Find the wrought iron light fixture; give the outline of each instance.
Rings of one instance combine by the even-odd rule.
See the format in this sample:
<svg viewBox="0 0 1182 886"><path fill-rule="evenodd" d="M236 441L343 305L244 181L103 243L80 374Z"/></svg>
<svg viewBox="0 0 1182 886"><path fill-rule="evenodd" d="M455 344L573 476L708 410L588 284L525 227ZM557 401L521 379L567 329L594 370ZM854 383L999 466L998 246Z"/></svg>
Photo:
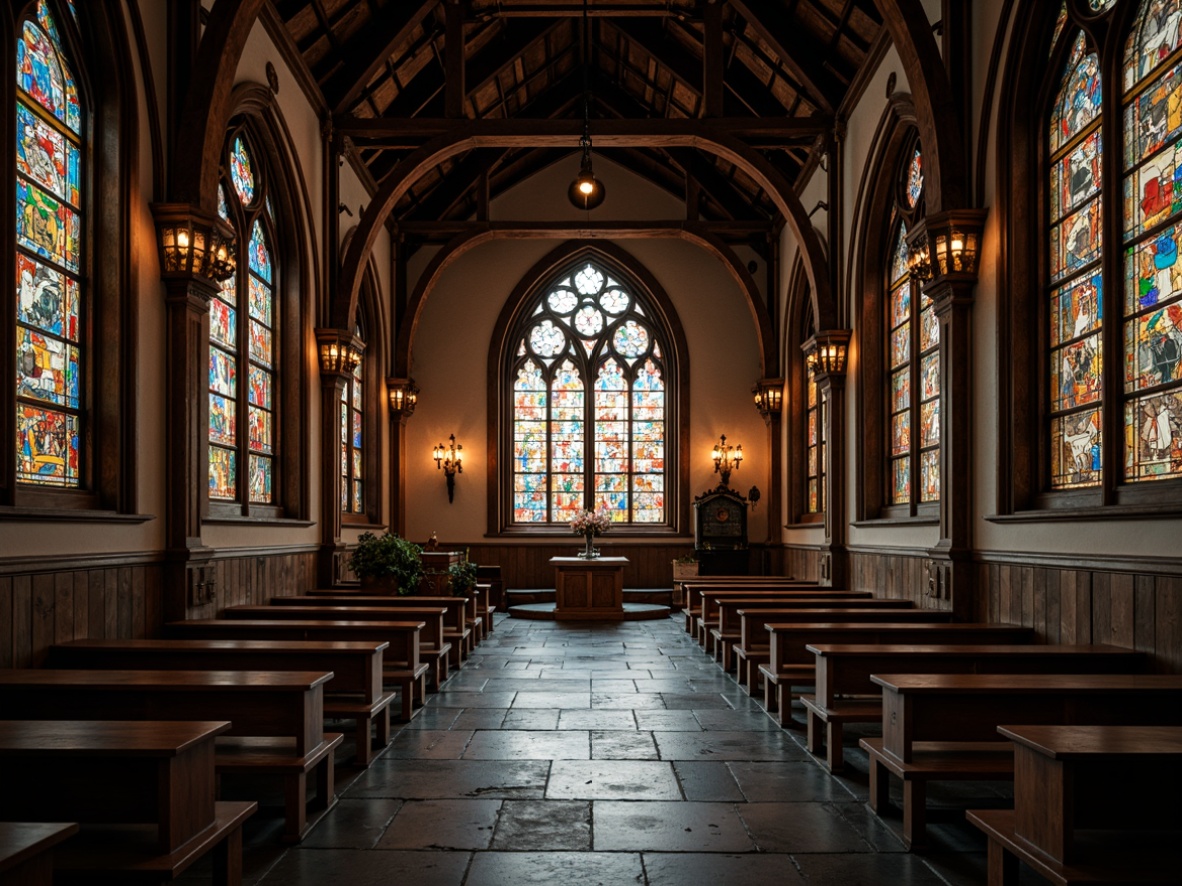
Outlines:
<svg viewBox="0 0 1182 886"><path fill-rule="evenodd" d="M317 340L321 372L327 374L349 375L360 362L365 347L356 335L335 328L318 328L314 330Z"/></svg>
<svg viewBox="0 0 1182 886"><path fill-rule="evenodd" d="M388 378L387 384L390 408L392 414L396 417L409 417L415 412L419 390L413 379L409 378Z"/></svg>
<svg viewBox="0 0 1182 886"><path fill-rule="evenodd" d="M162 274L166 279L181 279L191 277L200 277L217 282L224 281L234 274L236 266L234 235L232 228L218 216L210 215L185 204L153 204L152 209L156 222Z"/></svg>
<svg viewBox="0 0 1182 886"><path fill-rule="evenodd" d="M593 174L591 154L592 145L589 128L590 100L589 73L589 45L588 0L584 0L582 20L582 57L584 120L583 134L580 139L581 161L579 174L569 187L568 198L577 209L588 211L597 207L603 202L606 194L605 186Z"/></svg>
<svg viewBox="0 0 1182 886"><path fill-rule="evenodd" d="M845 376L849 342L851 335L850 330L823 330L808 339L802 346L806 356L806 362L809 372L815 376Z"/></svg>
<svg viewBox="0 0 1182 886"><path fill-rule="evenodd" d="M743 459L742 445L732 446L726 443L726 436L721 434L719 443L715 444L711 455L715 465L715 472L721 474L721 482L723 486L729 486L730 475L733 470L738 470Z"/></svg>
<svg viewBox="0 0 1182 886"><path fill-rule="evenodd" d="M761 379L752 389L756 408L765 419L773 415L778 415L782 412L784 379L776 378L774 379Z"/></svg>
<svg viewBox="0 0 1182 886"><path fill-rule="evenodd" d="M442 469L445 473L448 493L449 503L454 502L455 475L462 472L462 459L458 454L462 449L462 445L457 445L454 433L449 438L450 443L447 448L441 443L436 446L433 451L433 456L438 469Z"/></svg>

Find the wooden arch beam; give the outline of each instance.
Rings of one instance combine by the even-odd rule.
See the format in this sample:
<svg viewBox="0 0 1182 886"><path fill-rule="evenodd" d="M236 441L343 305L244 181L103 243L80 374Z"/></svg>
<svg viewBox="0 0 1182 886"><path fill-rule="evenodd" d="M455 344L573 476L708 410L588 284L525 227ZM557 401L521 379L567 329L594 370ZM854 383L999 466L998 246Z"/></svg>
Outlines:
<svg viewBox="0 0 1182 886"><path fill-rule="evenodd" d="M596 121L593 134L596 143L608 147L693 147L720 157L742 169L764 190L786 220L800 247L817 307L817 321L821 328L836 328L838 311L829 283L826 254L802 204L788 179L765 157L730 134L700 120L667 120L653 121ZM579 121L496 120L486 127L479 121L465 121L411 153L394 168L362 216L356 234L345 253L332 309L333 326L351 328L365 259L375 245L379 232L397 203L418 178L443 161L462 152L481 147L571 147L573 137L561 123L578 125Z"/></svg>
<svg viewBox="0 0 1182 886"><path fill-rule="evenodd" d="M265 0L216 0L203 32L178 128L185 137L177 138L172 162L170 201L199 206L213 214L216 210L216 194L222 145L232 108L232 96L237 70L244 47Z"/></svg>
<svg viewBox="0 0 1182 886"><path fill-rule="evenodd" d="M549 226L545 228L501 226L490 223L455 236L435 254L422 273L408 302L405 317L399 322L394 357L394 376L409 378L415 334L426 301L447 268L476 247L497 239L598 240L610 242L625 239L651 238L660 235L694 244L719 260L734 279L743 294L756 329L760 352L761 377L773 377L779 374L779 347L768 312L754 280L734 251L716 235L691 223L668 227L662 232L642 225L589 237L587 229L574 224L567 228Z"/></svg>
<svg viewBox="0 0 1182 886"><path fill-rule="evenodd" d="M962 111L955 100L946 69L921 0L875 0L900 56L914 102L923 153L926 212L930 215L970 207L961 122Z"/></svg>

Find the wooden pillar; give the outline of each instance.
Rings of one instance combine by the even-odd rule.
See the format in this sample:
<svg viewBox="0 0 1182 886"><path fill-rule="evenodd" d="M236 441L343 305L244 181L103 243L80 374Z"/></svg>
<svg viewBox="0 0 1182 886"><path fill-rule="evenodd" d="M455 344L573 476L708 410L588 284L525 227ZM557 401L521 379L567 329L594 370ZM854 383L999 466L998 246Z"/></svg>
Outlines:
<svg viewBox="0 0 1182 886"><path fill-rule="evenodd" d="M391 417L390 450L390 510L389 523L390 531L405 537L406 492L405 487L407 454L406 437L406 423L415 410L419 391L412 378L389 378L387 382Z"/></svg>

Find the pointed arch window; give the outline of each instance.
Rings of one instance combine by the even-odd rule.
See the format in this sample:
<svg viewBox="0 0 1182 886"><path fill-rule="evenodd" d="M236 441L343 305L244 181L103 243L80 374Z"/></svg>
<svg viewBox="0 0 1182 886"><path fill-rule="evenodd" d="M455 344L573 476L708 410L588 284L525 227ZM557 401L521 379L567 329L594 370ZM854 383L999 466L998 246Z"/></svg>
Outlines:
<svg viewBox="0 0 1182 886"><path fill-rule="evenodd" d="M91 435L87 409L90 311L84 260L87 224L82 177L88 161L83 114L76 77L57 22L47 2L40 0L20 24L16 50L16 201L15 254L17 296L15 334L16 366L16 482L33 487L78 490L88 484L87 467L92 455L86 448Z"/></svg>
<svg viewBox="0 0 1182 886"><path fill-rule="evenodd" d="M211 501L237 504L246 515L252 507L276 504L278 381L277 377L278 309L273 248L275 222L264 170L245 130L239 129L228 138L222 182L219 186L219 214L233 226L247 261L239 261L235 275L226 281L210 305L209 494Z"/></svg>
<svg viewBox="0 0 1182 886"><path fill-rule="evenodd" d="M364 355L346 382L341 392L339 421L340 425L341 509L345 515L361 515L366 513L367 505L365 490L365 461L366 457L365 410L366 385L364 380L365 360ZM364 341L362 330L358 325L355 334Z"/></svg>
<svg viewBox="0 0 1182 886"><path fill-rule="evenodd" d="M606 509L613 522L638 527L667 527L675 521L667 498L672 480L667 457L672 439L673 380L668 332L643 293L597 259L582 260L554 278L529 304L511 339L515 344L506 379L511 406L511 497L509 525L518 527L563 526L584 508Z"/></svg>

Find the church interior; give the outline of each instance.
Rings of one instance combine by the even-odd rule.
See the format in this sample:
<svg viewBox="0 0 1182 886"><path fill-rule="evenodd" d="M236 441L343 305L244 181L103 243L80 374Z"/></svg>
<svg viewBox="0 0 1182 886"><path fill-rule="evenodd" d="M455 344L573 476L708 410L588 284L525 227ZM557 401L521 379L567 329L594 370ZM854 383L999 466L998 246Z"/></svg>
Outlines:
<svg viewBox="0 0 1182 886"><path fill-rule="evenodd" d="M805 884L1177 883L1182 857L1182 549L1182 0L7 0L0 11L11 155L5 258L16 297L0 315L0 465L0 883L374 884L730 883L746 877Z"/></svg>

